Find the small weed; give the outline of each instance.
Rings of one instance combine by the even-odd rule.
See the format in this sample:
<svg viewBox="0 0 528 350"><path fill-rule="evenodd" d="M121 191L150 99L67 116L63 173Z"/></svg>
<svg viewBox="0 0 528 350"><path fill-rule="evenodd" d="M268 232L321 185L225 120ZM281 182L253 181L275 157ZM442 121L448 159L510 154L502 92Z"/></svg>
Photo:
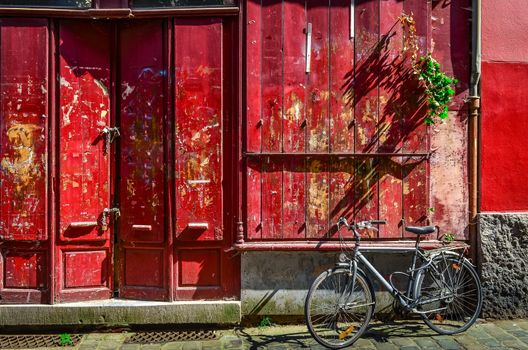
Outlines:
<svg viewBox="0 0 528 350"><path fill-rule="evenodd" d="M443 241L447 242L451 242L455 240L455 235L452 233L446 233L443 237Z"/></svg>
<svg viewBox="0 0 528 350"><path fill-rule="evenodd" d="M62 346L73 345L73 340L71 339L71 335L68 333L63 333L61 334L60 335L60 345Z"/></svg>
<svg viewBox="0 0 528 350"><path fill-rule="evenodd" d="M272 326L272 321L270 317L266 316L264 316L259 323L259 327L268 327Z"/></svg>

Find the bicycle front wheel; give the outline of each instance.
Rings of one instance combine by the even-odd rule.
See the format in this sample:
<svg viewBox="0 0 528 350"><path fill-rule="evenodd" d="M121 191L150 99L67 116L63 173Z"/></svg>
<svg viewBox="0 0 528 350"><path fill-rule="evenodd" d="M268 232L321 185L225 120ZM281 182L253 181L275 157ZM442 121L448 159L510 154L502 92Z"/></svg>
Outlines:
<svg viewBox="0 0 528 350"><path fill-rule="evenodd" d="M461 261L457 256L441 255L433 258L433 263L418 276L416 294L420 303L417 308L426 324L437 333L449 335L465 331L475 322L482 309L482 290L479 278L474 268L465 260Z"/></svg>
<svg viewBox="0 0 528 350"><path fill-rule="evenodd" d="M346 269L336 269L324 272L316 278L308 293L305 304L305 317L309 331L318 343L329 348L338 349L348 346L355 342L365 330L372 316L375 302L373 289L362 273L358 272L355 277Z"/></svg>

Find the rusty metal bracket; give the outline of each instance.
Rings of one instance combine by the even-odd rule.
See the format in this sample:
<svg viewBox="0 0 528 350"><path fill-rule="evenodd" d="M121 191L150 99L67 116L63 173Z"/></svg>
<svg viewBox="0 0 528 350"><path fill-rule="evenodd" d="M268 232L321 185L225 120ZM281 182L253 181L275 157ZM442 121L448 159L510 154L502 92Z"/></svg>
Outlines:
<svg viewBox="0 0 528 350"><path fill-rule="evenodd" d="M105 144L105 153L107 156L110 152L110 149L111 143L115 141L116 138L120 136L119 128L117 127L111 127L105 126L101 131L101 135L103 136Z"/></svg>
<svg viewBox="0 0 528 350"><path fill-rule="evenodd" d="M105 208L101 216L101 220L100 222L102 231L106 231L108 229L109 221L109 216L114 213L115 219L119 218L121 214L119 208Z"/></svg>

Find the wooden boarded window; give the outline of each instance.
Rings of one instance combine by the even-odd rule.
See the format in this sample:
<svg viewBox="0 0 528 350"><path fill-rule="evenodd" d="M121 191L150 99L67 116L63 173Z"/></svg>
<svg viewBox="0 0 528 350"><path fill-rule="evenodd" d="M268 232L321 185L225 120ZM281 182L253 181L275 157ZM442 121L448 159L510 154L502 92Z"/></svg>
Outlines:
<svg viewBox="0 0 528 350"><path fill-rule="evenodd" d="M334 238L336 222L341 215L353 220L384 219L388 221L373 238L394 240L409 237L403 230L404 225L427 225L435 215L433 206L439 202L437 197L431 197L430 155L431 131L423 122L426 112L425 98L411 72L409 58L401 52L404 34L397 17L403 12L413 13L416 19L420 54L428 52L431 39L431 3L422 1L355 1L355 11L351 11L351 0L297 0L280 2L265 0L258 2L249 0L247 4L246 39L247 48L245 142L246 235L245 240L296 240ZM312 28L310 61L307 65L308 24ZM466 212L456 213L456 224L466 223ZM464 177L453 191L466 194ZM464 238L464 227L459 228L459 238ZM463 124L454 128L463 130ZM349 20L354 12L354 21Z"/></svg>

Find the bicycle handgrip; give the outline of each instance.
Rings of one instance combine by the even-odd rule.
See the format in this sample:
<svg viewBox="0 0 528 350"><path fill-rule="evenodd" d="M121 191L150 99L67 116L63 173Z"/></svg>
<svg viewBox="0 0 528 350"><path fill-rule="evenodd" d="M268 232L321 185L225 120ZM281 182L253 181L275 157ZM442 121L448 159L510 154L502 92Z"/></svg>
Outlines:
<svg viewBox="0 0 528 350"><path fill-rule="evenodd" d="M370 220L371 224L384 224L388 223L384 220L371 220L371 222Z"/></svg>

